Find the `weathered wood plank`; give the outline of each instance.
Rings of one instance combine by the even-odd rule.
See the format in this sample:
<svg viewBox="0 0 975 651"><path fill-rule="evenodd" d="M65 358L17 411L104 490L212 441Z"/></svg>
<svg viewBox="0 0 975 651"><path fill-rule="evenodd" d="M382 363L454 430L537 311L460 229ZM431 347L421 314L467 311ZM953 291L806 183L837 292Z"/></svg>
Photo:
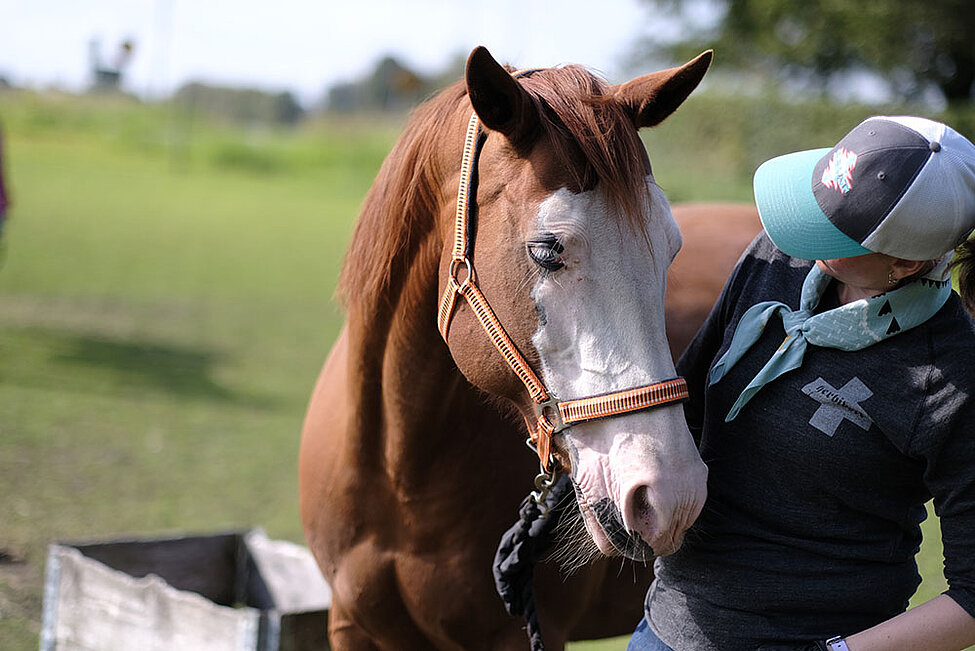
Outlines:
<svg viewBox="0 0 975 651"><path fill-rule="evenodd" d="M49 618L46 611L41 645L42 651L69 650L128 651L132 649L151 651L183 650L216 651L249 651L256 649L261 612L255 609L220 606L198 594L173 588L158 576L152 574L135 578L85 556L77 549L55 545L50 550L48 579L56 601Z"/></svg>
<svg viewBox="0 0 975 651"><path fill-rule="evenodd" d="M216 651L300 651L328 649L326 623L332 594L307 548L284 541L271 541L261 529L243 533L147 540L127 540L71 545L54 543L49 550L40 651L84 650L113 651L122 649Z"/></svg>

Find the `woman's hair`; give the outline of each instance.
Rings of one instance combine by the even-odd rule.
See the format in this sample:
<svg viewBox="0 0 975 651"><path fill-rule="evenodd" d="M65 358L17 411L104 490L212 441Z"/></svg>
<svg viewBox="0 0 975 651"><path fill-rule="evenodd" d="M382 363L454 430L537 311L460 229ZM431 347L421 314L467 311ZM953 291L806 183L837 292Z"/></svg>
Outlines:
<svg viewBox="0 0 975 651"><path fill-rule="evenodd" d="M975 238L971 238L955 249L955 256L951 268L957 268L957 273L959 292L966 310L975 318Z"/></svg>

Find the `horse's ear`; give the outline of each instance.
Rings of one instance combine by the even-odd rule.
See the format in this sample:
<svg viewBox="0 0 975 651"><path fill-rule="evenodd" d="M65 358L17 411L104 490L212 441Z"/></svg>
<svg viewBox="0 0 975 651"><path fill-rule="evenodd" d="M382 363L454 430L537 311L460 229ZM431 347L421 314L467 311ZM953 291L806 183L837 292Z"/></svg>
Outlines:
<svg viewBox="0 0 975 651"><path fill-rule="evenodd" d="M466 69L466 82L470 101L482 124L488 128L502 133L512 142L517 144L527 136L535 133L538 122L537 110L530 96L505 68L496 61L485 47L479 45L469 56Z"/></svg>
<svg viewBox="0 0 975 651"><path fill-rule="evenodd" d="M710 66L713 52L709 49L682 66L644 75L618 86L615 95L620 104L629 112L635 124L639 128L657 125L677 109L697 86Z"/></svg>

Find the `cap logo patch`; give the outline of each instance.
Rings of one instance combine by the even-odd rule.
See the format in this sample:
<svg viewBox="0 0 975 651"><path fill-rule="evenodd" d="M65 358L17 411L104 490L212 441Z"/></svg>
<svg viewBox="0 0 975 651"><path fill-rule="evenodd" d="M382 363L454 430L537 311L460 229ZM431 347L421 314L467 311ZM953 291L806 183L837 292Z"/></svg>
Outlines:
<svg viewBox="0 0 975 651"><path fill-rule="evenodd" d="M857 160L857 154L841 146L835 152L824 170L821 180L823 185L844 195L852 189L853 185L852 174L855 168Z"/></svg>

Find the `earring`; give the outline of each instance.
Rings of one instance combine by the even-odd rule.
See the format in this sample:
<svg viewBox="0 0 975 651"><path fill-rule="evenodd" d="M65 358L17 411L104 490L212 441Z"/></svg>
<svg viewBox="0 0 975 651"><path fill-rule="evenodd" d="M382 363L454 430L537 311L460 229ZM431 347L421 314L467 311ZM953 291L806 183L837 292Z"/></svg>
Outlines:
<svg viewBox="0 0 975 651"><path fill-rule="evenodd" d="M894 276L892 271L890 271L888 275L888 286L892 286L896 285L899 281Z"/></svg>

